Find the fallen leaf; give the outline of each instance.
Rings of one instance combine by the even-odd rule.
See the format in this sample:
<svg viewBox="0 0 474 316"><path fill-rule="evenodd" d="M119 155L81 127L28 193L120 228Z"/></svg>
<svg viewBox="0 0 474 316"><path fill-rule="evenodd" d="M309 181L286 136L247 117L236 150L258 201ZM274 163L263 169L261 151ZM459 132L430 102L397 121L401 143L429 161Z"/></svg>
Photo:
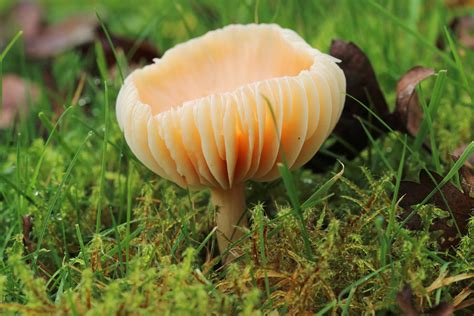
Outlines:
<svg viewBox="0 0 474 316"><path fill-rule="evenodd" d="M100 42L103 48L107 63L110 66L115 64L115 57L111 46L105 35L98 24L97 18L93 16L84 15L82 16L74 16L56 24L47 27L36 36L29 38L26 42L26 50L29 56L35 58L46 58L53 57L73 48L79 48L83 51L86 52L92 49L96 40ZM148 62L152 62L154 58L160 57L160 52L154 45L147 41L143 40L138 42L126 37L110 34L112 43L116 49L122 49L130 61L137 63L142 60Z"/></svg>
<svg viewBox="0 0 474 316"><path fill-rule="evenodd" d="M398 305L404 316L417 316L421 315L438 316L449 316L453 315L454 309L453 304L442 302L430 309L424 312L420 312L414 305L414 297L413 292L410 286L406 285L403 289L398 292L396 297Z"/></svg>
<svg viewBox="0 0 474 316"><path fill-rule="evenodd" d="M464 194L470 197L474 197L474 173L472 167L467 167L469 166L463 165L460 170L461 180L461 184Z"/></svg>
<svg viewBox="0 0 474 316"><path fill-rule="evenodd" d="M22 217L23 229L23 242L25 247L28 251L30 253L34 252L35 248L35 245L30 238L30 236L32 229L33 225L32 221L32 217L28 215L26 215Z"/></svg>
<svg viewBox="0 0 474 316"><path fill-rule="evenodd" d="M453 315L454 311L454 307L452 304L444 302L441 302L441 303L426 311L426 314L432 316L449 316Z"/></svg>
<svg viewBox="0 0 474 316"><path fill-rule="evenodd" d="M443 210L447 211L451 210L455 221L462 235L467 234L467 227L471 213L471 211L474 207L474 200L467 195L460 191L452 184L449 182L440 188L442 195L438 190L428 202ZM443 177L431 171L434 181L430 177L426 171L422 170L420 174L420 182L404 181L400 183L399 198L403 197L400 202L400 206L406 211L400 216L403 221L413 212L412 206L420 203L435 189L436 185L442 181ZM440 218L434 219L430 227L430 231L443 231L440 242L441 247L445 249L457 245L460 236L455 225L451 226L449 224L451 217L445 218ZM407 222L405 226L409 229L416 230L422 229L422 222L420 216L415 212ZM442 196L446 199L447 206Z"/></svg>
<svg viewBox="0 0 474 316"><path fill-rule="evenodd" d="M0 129L3 129L12 126L17 115L25 115L28 111L28 103L34 104L39 96L39 89L35 84L27 82L17 75L11 74L4 74L2 81L2 104L0 107Z"/></svg>
<svg viewBox="0 0 474 316"><path fill-rule="evenodd" d="M469 15L464 16L455 17L450 21L448 25L450 30L457 39L460 44L470 49L474 49L474 17ZM437 47L440 49L444 49L446 45L444 35L440 35L437 41Z"/></svg>
<svg viewBox="0 0 474 316"><path fill-rule="evenodd" d="M416 308L413 305L413 295L411 287L407 284L402 290L397 293L396 299L400 309L404 314L406 316L416 316L420 315Z"/></svg>
<svg viewBox="0 0 474 316"><path fill-rule="evenodd" d="M68 50L83 44L93 42L95 37L95 31L98 24L96 17L91 15L82 15L80 16L74 16L60 22L44 28L38 35L26 40L26 51L29 56L35 58L47 58L55 56Z"/></svg>
<svg viewBox="0 0 474 316"><path fill-rule="evenodd" d="M41 28L42 11L38 4L32 1L24 0L26 1L19 1L3 13L0 16L0 47L6 45L16 33L22 30L23 34L22 35L23 38L30 38L38 34Z"/></svg>
<svg viewBox="0 0 474 316"><path fill-rule="evenodd" d="M394 124L396 125L397 129L402 131L407 132L413 136L417 134L421 124L423 116L422 110L418 100L418 96L416 92L416 86L425 79L435 74L433 69L420 66L416 66L412 68L401 77L397 84L396 93L397 97L395 110L392 116Z"/></svg>
<svg viewBox="0 0 474 316"><path fill-rule="evenodd" d="M400 79L397 84L397 98L394 112L390 113L388 106L378 82L372 66L367 56L356 44L333 39L329 54L341 60L339 65L345 74L347 85L347 95L342 115L335 128L333 133L340 140L325 148L332 154L328 155L321 151L305 166L317 172L324 171L336 161L333 155L343 156L348 160L353 159L370 144L370 140L361 124L363 122L374 140L387 132L387 128L366 109L361 103L370 108L372 112L394 130L400 131L415 136L420 128L423 116L422 108L419 104L415 87L423 80L434 75L434 69L416 66L407 71Z"/></svg>
<svg viewBox="0 0 474 316"><path fill-rule="evenodd" d="M466 149L468 145L469 144L463 144L454 150L452 155L459 158ZM467 163L469 167L473 168L474 166L474 154L473 154L467 159L466 163Z"/></svg>
<svg viewBox="0 0 474 316"><path fill-rule="evenodd" d="M474 49L474 17L469 15L464 15L466 16L456 17L449 23L449 27L456 37L461 44L469 48Z"/></svg>
<svg viewBox="0 0 474 316"><path fill-rule="evenodd" d="M95 15L80 15L72 16L64 20L57 23L45 26L42 25L43 13L42 9L35 1L25 0L19 2L10 9L7 14L7 18L0 19L0 31L4 40L9 38L21 29L25 40L25 46L27 55L32 58L41 59L53 57L73 48L79 48L83 51L88 51L93 48L95 41L99 41L102 45L104 49L106 59L109 66L115 64L115 59L108 41L105 35L100 28L99 23ZM138 41L122 36L118 36L110 32L111 41L116 48L121 48L127 56L130 61L137 63L142 60L150 63L155 57L160 57L160 53L156 46L146 40ZM5 31L11 29L10 32Z"/></svg>
<svg viewBox="0 0 474 316"><path fill-rule="evenodd" d="M41 28L41 24L43 16L43 12L39 5L35 1L25 0L19 2L11 8L9 15L10 19L10 23L14 25L18 28L15 33L19 30L23 30L23 36L26 40L35 36L40 32Z"/></svg>

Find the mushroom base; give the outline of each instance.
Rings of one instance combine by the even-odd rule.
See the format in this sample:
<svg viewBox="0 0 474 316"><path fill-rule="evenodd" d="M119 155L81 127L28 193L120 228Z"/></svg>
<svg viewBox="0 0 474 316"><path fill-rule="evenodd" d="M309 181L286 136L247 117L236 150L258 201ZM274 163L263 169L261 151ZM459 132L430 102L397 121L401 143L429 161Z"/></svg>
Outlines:
<svg viewBox="0 0 474 316"><path fill-rule="evenodd" d="M236 226L248 227L247 219L244 213L246 208L245 195L245 185L241 183L228 190L223 190L215 189L211 191L211 200L214 206L217 207L216 222L218 229L217 235L218 247L221 254L226 250L229 244L239 239L243 234L241 230ZM231 254L226 261L232 259L233 255Z"/></svg>

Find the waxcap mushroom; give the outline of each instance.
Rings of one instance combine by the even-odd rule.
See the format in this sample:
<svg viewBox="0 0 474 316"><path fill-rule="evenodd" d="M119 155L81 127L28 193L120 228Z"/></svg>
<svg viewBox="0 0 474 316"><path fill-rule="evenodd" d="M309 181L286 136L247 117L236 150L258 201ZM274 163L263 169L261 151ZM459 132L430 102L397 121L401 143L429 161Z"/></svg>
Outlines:
<svg viewBox="0 0 474 316"><path fill-rule="evenodd" d="M293 169L304 164L314 155L333 129L341 114L345 98L346 83L343 72L337 65L338 60L311 47L293 31L274 24L250 24L246 25L230 25L178 45L168 51L153 64L135 71L126 78L118 96L116 109L118 122L132 151L144 165L160 176L190 189L211 188L211 200L218 207L217 218L219 247L222 252L230 242L241 235L235 231L235 224L247 225L243 215L245 208L244 181L269 181L279 177L277 165L284 157L289 167Z"/></svg>

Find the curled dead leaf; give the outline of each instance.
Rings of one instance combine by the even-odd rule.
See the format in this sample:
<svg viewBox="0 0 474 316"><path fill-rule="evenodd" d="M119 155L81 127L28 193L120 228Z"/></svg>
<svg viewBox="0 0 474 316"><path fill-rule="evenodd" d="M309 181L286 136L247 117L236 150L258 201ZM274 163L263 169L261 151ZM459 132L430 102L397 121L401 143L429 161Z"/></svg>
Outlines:
<svg viewBox="0 0 474 316"><path fill-rule="evenodd" d="M349 160L354 158L369 145L370 141L361 123L368 129L374 140L388 130L365 108L368 107L381 119L393 129L415 136L421 125L423 114L416 91L416 86L423 80L435 74L433 69L419 66L415 66L401 77L397 85L397 95L395 111L391 114L369 59L366 55L355 43L338 40L333 40L330 49L330 54L342 61L339 65L345 74L347 85L347 95L343 112L334 130L333 134L337 136L338 141L327 148L331 155L320 152L306 165L314 171L321 171L325 170L336 161L333 155L342 156Z"/></svg>
<svg viewBox="0 0 474 316"><path fill-rule="evenodd" d="M13 6L10 12L10 23L14 25L17 29L15 33L19 30L22 30L24 38L27 39L31 38L37 35L40 31L41 27L41 23L43 16L43 12L41 8L36 1L24 0L19 2Z"/></svg>
<svg viewBox="0 0 474 316"><path fill-rule="evenodd" d="M14 27L16 31L23 30L25 41L25 48L28 56L35 59L44 59L56 56L68 50L78 48L84 52L90 51L94 46L95 41L99 41L103 47L107 63L110 66L115 64L115 58L108 40L100 27L98 19L95 15L80 15L72 16L62 21L45 26L42 25L43 16L42 11L38 4L32 1L22 1L10 9L8 21L4 22L0 28L9 28ZM155 57L160 57L160 53L156 46L146 40L136 41L132 39L110 33L111 40L115 48L120 48L127 56L131 62L138 63L142 60L150 63ZM10 37L15 33L9 32L8 34L4 34L3 37Z"/></svg>
<svg viewBox="0 0 474 316"><path fill-rule="evenodd" d="M413 136L417 134L421 124L423 116L422 110L418 100L418 96L416 92L416 86L425 79L435 74L433 69L420 66L416 66L407 71L400 79L397 84L396 93L397 94L395 111L393 116L397 129L409 133Z"/></svg>
<svg viewBox="0 0 474 316"><path fill-rule="evenodd" d="M35 103L39 96L39 89L35 84L28 82L16 75L12 74L3 75L2 90L2 105L0 108L0 130L12 126L15 119L18 115L25 115L28 111L28 105Z"/></svg>
<svg viewBox="0 0 474 316"><path fill-rule="evenodd" d="M76 16L64 21L46 28L37 36L30 38L26 43L26 50L29 56L33 58L48 58L56 56L65 51L75 48L80 48L84 53L92 49L96 40L102 45L107 63L110 67L115 64L115 57L111 46L105 35L100 28L95 17L91 16ZM160 57L160 52L154 45L147 41L142 41L138 42L126 37L111 34L111 40L115 48L122 50L129 59L129 61L137 63L141 61L151 62L155 58Z"/></svg>
<svg viewBox="0 0 474 316"><path fill-rule="evenodd" d="M450 24L451 28L461 44L469 48L474 49L474 34L473 36L474 28L474 16L463 16L453 19L452 23Z"/></svg>
<svg viewBox="0 0 474 316"><path fill-rule="evenodd" d="M39 32L41 28L41 23L43 12L40 7L36 2L28 0L18 1L18 2L12 6L4 13L0 15L0 47L6 45L13 36L21 30L23 32L22 37L26 39L36 36Z"/></svg>
<svg viewBox="0 0 474 316"><path fill-rule="evenodd" d="M29 56L33 58L50 58L80 45L93 42L95 37L95 31L98 24L97 20L95 16L87 15L82 15L80 16L74 16L55 24L49 26L45 28L37 35L26 40L26 51Z"/></svg>

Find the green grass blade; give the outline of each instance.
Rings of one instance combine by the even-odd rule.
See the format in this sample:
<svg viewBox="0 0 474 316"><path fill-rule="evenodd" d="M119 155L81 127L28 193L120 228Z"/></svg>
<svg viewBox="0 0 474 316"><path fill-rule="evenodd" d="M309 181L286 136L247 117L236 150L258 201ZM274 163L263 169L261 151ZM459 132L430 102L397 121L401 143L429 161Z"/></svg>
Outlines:
<svg viewBox="0 0 474 316"><path fill-rule="evenodd" d="M45 127L50 133L50 135L55 135L56 139L57 137L58 142L61 146L67 153L68 155L72 155L73 151L72 150L67 143L60 134L56 133L53 133L55 126L46 116L43 112L39 112L38 116L42 123Z"/></svg>
<svg viewBox="0 0 474 316"><path fill-rule="evenodd" d="M428 107L424 111L424 116L419 130L416 136L413 148L414 151L419 151L422 146L427 134L430 132L433 134L433 128L431 122L427 122L432 119L430 118L435 118L440 104L441 98L444 94L444 90L447 76L447 70L442 70L437 73L437 78L432 92L432 96ZM422 91L418 90L420 94L419 100L422 105L426 102L422 94Z"/></svg>
<svg viewBox="0 0 474 316"><path fill-rule="evenodd" d="M109 111L108 92L108 88L107 81L104 81L104 131L102 147L101 170L100 174L99 183L99 195L97 208L96 223L96 233L100 232L102 214L104 189L105 183L106 158L107 152L107 146L108 142L107 142L109 131Z"/></svg>
<svg viewBox="0 0 474 316"><path fill-rule="evenodd" d="M56 190L56 192L50 203L46 214L40 227L40 231L36 248L34 255L34 263L38 259L38 255L42 244L48 223L53 212L56 208L61 196L62 190L66 182L69 178L76 163L78 159L80 154L89 140L93 135L92 133L88 133L81 145L80 145L70 163L60 184Z"/></svg>
<svg viewBox="0 0 474 316"><path fill-rule="evenodd" d="M297 218L299 222L305 249L306 254L309 260L314 261L314 257L312 252L310 240L309 236L304 219L299 201L298 194L291 173L288 168L286 164L282 163L278 163L277 166L288 194L288 196L292 205L294 213Z"/></svg>
<svg viewBox="0 0 474 316"><path fill-rule="evenodd" d="M67 114L72 108L73 107L68 107L60 116L50 131L50 135L49 135L45 144L43 150L37 163L34 170L31 180L29 184L29 189L34 188L39 174L40 169L45 157L47 148L51 142L54 136L59 125ZM41 112L39 114L40 119L43 121L44 120L40 118L45 115L43 114L45 113Z"/></svg>
<svg viewBox="0 0 474 316"><path fill-rule="evenodd" d="M127 177L126 184L126 199L127 203L126 214L126 227L125 246L125 250L126 270L128 273L128 265L130 261L130 245L129 240L130 242L131 226L132 201L132 183L133 165L129 160Z"/></svg>
<svg viewBox="0 0 474 316"><path fill-rule="evenodd" d="M96 12L96 15L98 19L100 25L112 50L112 51L119 73L122 83L123 83L125 79L123 70L121 65L114 45L110 35L107 29L105 24L101 18L98 12Z"/></svg>
<svg viewBox="0 0 474 316"><path fill-rule="evenodd" d="M443 52L437 48L434 44L430 42L421 34L409 26L399 18L392 13L381 5L373 0L368 0L367 2L370 6L378 11L381 15L386 17L390 21L404 30L409 34L416 38L418 42L422 44L431 51L435 54L442 58L444 61L452 66L456 66L455 65L452 60Z"/></svg>
<svg viewBox="0 0 474 316"><path fill-rule="evenodd" d="M76 235L78 239L81 251L82 256L86 267L89 266L89 262L86 248L85 247L82 235L80 228L78 224L75 224L75 227Z"/></svg>
<svg viewBox="0 0 474 316"><path fill-rule="evenodd" d="M474 93L471 86L468 78L465 72L463 64L459 55L457 51L457 49L453 39L447 27L445 25L444 29L445 35L448 41L449 47L454 59L455 63L454 67L456 68L460 75L463 84L466 91L469 95L471 99L471 103L474 99Z"/></svg>
<svg viewBox="0 0 474 316"><path fill-rule="evenodd" d="M420 103L422 107L424 115L423 119L423 123L422 125L426 126L425 130L426 130L429 136L431 149L431 155L433 163L435 167L436 172L441 173L442 169L440 161L440 156L435 139L435 133L432 120L432 114L426 103L422 90L420 85L419 89L420 99ZM419 139L422 139L418 137L415 141Z"/></svg>
<svg viewBox="0 0 474 316"><path fill-rule="evenodd" d="M399 193L400 185L403 174L403 170L405 162L406 155L406 151L407 147L403 146L402 156L401 156L396 176L396 181L394 189L390 207L390 211L388 223L386 231L389 238L392 238L392 232L396 224L396 210L397 200ZM405 141L407 137L405 134Z"/></svg>
<svg viewBox="0 0 474 316"><path fill-rule="evenodd" d="M1 180L19 194L26 198L30 203L36 206L38 206L33 197L29 195L29 194L14 183L10 180L4 176L0 174L0 180Z"/></svg>
<svg viewBox="0 0 474 316"><path fill-rule="evenodd" d="M335 183L338 180L342 177L345 168L343 163L339 162L341 165L341 171L340 171L320 187L301 205L301 209L305 209L314 207L320 201L324 198L327 192Z"/></svg>
<svg viewBox="0 0 474 316"><path fill-rule="evenodd" d="M371 134L367 127L365 125L364 121L359 117L357 117L364 131L368 138L371 143L372 147L374 147L380 158L384 164L387 168L389 171L394 172L393 168L388 161L385 154Z"/></svg>

